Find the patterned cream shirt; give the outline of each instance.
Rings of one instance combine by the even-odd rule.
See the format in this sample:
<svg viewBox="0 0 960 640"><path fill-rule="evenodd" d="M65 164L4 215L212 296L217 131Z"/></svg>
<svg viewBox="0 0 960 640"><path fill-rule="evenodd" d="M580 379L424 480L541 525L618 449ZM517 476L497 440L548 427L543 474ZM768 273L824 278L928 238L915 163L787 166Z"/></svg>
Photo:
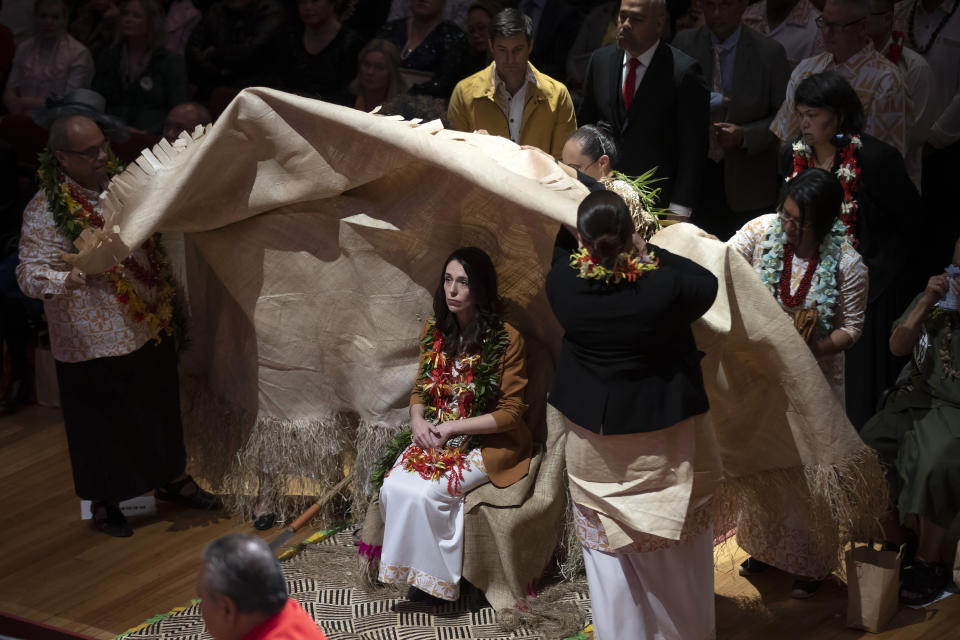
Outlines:
<svg viewBox="0 0 960 640"><path fill-rule="evenodd" d="M84 286L74 290L67 290L64 283L72 267L62 259L62 255L74 251L73 245L57 228L45 193L41 190L31 200L24 212L16 274L21 289L27 296L42 299L49 329L52 354L57 361L72 363L103 357L124 355L134 352L152 338L149 328L131 317L126 307L116 300L114 284L106 274L88 275ZM98 193L72 183L81 195L100 209ZM139 264L148 264L144 252L139 249L132 254ZM138 285L138 294L150 301L150 291L143 292Z"/></svg>
<svg viewBox="0 0 960 640"><path fill-rule="evenodd" d="M761 0L748 6L742 17L743 24L779 42L786 51L789 64L793 69L801 60L823 53L823 39L821 31L815 22L820 13L809 0L799 0L784 20L772 30L767 19L767 0Z"/></svg>
<svg viewBox="0 0 960 640"><path fill-rule="evenodd" d="M874 48L872 42L842 64L837 64L831 53L824 53L806 59L799 63L792 73L787 87L786 98L769 128L783 142L789 142L800 133L800 120L795 110L794 95L798 84L808 76L827 70L835 70L849 82L862 102L866 118L865 132L895 147L905 156L907 148L907 130L911 122L905 84L899 69Z"/></svg>

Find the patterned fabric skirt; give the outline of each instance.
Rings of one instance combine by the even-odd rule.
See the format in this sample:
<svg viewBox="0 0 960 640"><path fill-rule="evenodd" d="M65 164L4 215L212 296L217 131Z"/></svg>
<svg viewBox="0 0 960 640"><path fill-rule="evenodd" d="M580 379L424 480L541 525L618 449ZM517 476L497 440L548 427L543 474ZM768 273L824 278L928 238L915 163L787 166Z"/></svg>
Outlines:
<svg viewBox="0 0 960 640"><path fill-rule="evenodd" d="M464 497L467 492L489 481L479 448L469 452L459 485L452 495L446 474L438 479L425 479L418 472L405 470L402 465L403 453L386 477L380 492L380 507L384 522L384 531L378 580L385 583L409 584L435 597L450 601L458 600L463 561L463 545Z"/></svg>
<svg viewBox="0 0 960 640"><path fill-rule="evenodd" d="M814 500L806 486L801 483L791 486L772 485L757 495L756 500L743 508L737 523L737 541L739 546L753 557L790 574L811 579L821 578L831 573L837 567L839 540L836 525L830 516L827 505Z"/></svg>

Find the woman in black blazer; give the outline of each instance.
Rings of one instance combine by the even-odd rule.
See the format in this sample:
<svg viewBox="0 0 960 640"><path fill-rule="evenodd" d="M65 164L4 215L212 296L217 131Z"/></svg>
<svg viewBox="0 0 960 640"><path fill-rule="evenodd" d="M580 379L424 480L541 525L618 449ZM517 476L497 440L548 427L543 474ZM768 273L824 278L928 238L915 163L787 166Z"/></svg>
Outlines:
<svg viewBox="0 0 960 640"><path fill-rule="evenodd" d="M564 414L567 431L566 457L577 534L583 546L597 639L659 637L707 638L714 634L712 542L710 495L719 475L719 461L707 414L709 408L700 368L701 354L689 326L712 306L719 285L712 273L689 260L633 237L633 224L626 204L613 192L593 192L583 200L577 214L577 239L565 228L560 229L546 286L548 300L565 333L549 402Z"/></svg>

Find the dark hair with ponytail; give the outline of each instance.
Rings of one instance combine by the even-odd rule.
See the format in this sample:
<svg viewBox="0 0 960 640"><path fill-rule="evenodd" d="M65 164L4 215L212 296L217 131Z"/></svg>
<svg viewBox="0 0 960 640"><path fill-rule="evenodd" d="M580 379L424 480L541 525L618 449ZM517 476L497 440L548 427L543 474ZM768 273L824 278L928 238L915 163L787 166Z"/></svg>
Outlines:
<svg viewBox="0 0 960 640"><path fill-rule="evenodd" d="M502 303L498 294L497 274L491 259L485 251L476 247L463 247L456 250L444 261L438 286L434 294L433 308L436 325L443 337L443 352L449 356L461 353L479 353L484 339L498 326L502 309ZM447 306L444 280L447 267L452 261L457 261L465 271L470 294L476 313L469 325L465 327L460 327L455 315Z"/></svg>
<svg viewBox="0 0 960 640"><path fill-rule="evenodd" d="M569 138L578 142L582 153L594 163L603 155L608 155L610 168L616 168L619 157L619 149L612 129L606 122L600 122L595 125L584 125L577 129Z"/></svg>
<svg viewBox="0 0 960 640"><path fill-rule="evenodd" d="M614 266L617 255L629 249L632 245L632 237L634 226L628 207L620 196L610 191L596 191L589 194L579 205L577 216L577 230L583 243L598 262L608 269Z"/></svg>

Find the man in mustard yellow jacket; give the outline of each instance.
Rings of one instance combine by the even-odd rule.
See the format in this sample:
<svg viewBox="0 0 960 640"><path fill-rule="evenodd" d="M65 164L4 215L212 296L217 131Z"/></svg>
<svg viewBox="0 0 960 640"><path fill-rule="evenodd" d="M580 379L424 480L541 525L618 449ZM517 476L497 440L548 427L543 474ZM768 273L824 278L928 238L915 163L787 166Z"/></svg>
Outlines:
<svg viewBox="0 0 960 640"><path fill-rule="evenodd" d="M536 70L528 61L533 42L533 25L531 19L515 9L506 9L496 15L489 26L490 40L494 61L491 65L459 82L454 90L449 103L448 117L451 128L462 131L486 130L490 134L509 138L518 144L535 146L558 158L567 139L577 128L573 104L567 88L560 82Z"/></svg>

